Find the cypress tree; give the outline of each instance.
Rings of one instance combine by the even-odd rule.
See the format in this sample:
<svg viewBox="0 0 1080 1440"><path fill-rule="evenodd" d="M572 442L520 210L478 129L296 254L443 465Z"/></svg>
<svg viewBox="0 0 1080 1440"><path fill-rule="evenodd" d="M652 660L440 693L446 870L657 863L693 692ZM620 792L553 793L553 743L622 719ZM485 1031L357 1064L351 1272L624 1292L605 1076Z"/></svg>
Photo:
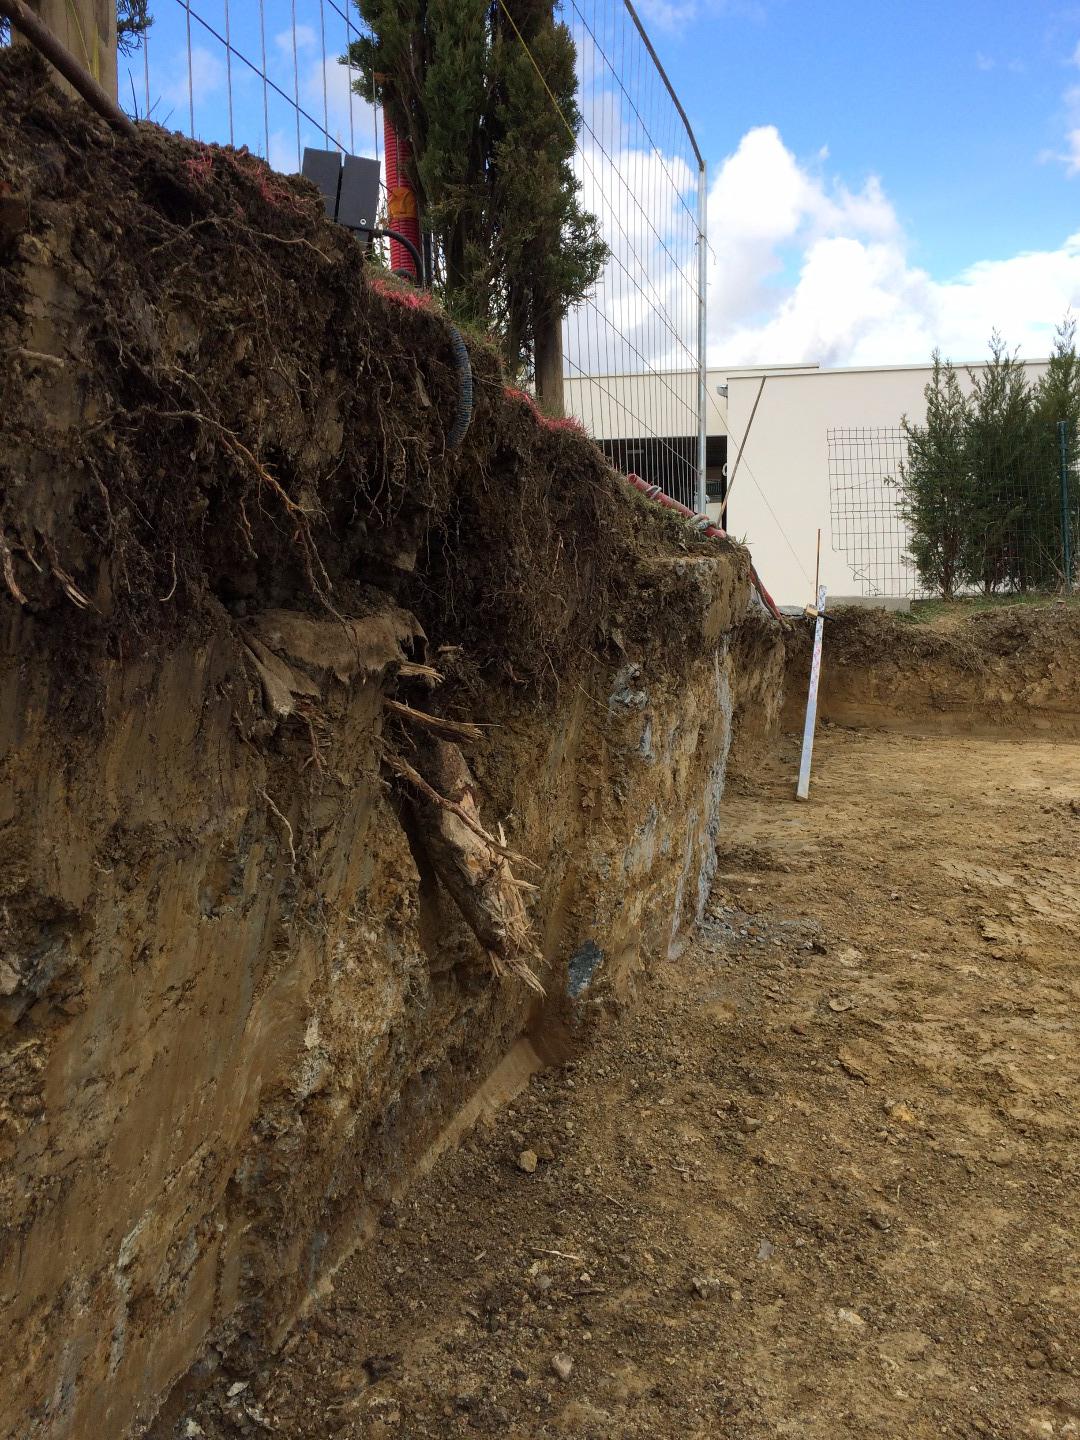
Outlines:
<svg viewBox="0 0 1080 1440"><path fill-rule="evenodd" d="M899 468L900 513L913 531L908 549L923 586L950 600L965 578L965 561L969 548L971 487L966 442L971 407L951 362L943 362L939 352L934 350L932 377L925 387L926 419L923 425L912 424L905 414L900 421L908 443L908 460Z"/></svg>
<svg viewBox="0 0 1080 1440"><path fill-rule="evenodd" d="M152 19L149 13L149 0L117 0L117 39L118 49L125 54L131 54L136 51L142 38L150 27Z"/></svg>
<svg viewBox="0 0 1080 1440"><path fill-rule="evenodd" d="M1080 359L1075 351L1076 320L1068 314L1058 327L1047 371L1036 384L1033 396L1033 440L1038 510L1044 521L1039 528L1038 563L1039 577L1044 589L1064 580L1063 522L1071 526L1070 549L1075 561L1080 545L1080 487L1077 482L1077 460L1080 455ZM1070 473L1066 484L1069 497L1068 515L1062 516L1061 463L1059 421L1066 424L1066 455Z"/></svg>
<svg viewBox="0 0 1080 1440"><path fill-rule="evenodd" d="M597 282L608 254L596 218L583 209L572 160L581 117L577 105L576 52L568 27L555 22L547 0L494 0L355 0L367 32L352 45L350 60L360 74L359 93L384 105L394 125L412 143L414 182L436 257L436 283L451 314L489 330L500 340L511 373L523 378L532 372L538 330L556 321Z"/></svg>
<svg viewBox="0 0 1080 1440"><path fill-rule="evenodd" d="M150 27L152 19L149 13L149 0L116 0L117 22L117 43L120 53L131 54L137 50L142 37ZM10 25L6 19L0 19L0 42L6 43L10 36Z"/></svg>
<svg viewBox="0 0 1080 1440"><path fill-rule="evenodd" d="M1029 528L1034 497L1029 494L1032 462L1032 397L1024 366L1015 352L1010 352L998 331L992 332L989 361L980 372L968 371L972 390L965 446L972 480L968 539L964 560L965 579L988 594L1004 586L1022 589L1034 582L1030 570Z"/></svg>

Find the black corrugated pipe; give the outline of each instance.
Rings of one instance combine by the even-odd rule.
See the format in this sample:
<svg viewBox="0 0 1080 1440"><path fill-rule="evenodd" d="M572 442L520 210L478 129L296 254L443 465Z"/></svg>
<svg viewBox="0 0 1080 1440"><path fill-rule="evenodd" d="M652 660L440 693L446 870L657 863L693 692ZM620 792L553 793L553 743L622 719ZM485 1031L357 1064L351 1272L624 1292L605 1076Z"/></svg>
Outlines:
<svg viewBox="0 0 1080 1440"><path fill-rule="evenodd" d="M459 387L458 402L454 420L445 438L449 449L459 448L470 425L473 409L473 380L468 351L461 333L454 324L449 324L451 344Z"/></svg>
<svg viewBox="0 0 1080 1440"><path fill-rule="evenodd" d="M474 396L471 364L464 339L457 327L447 320L454 365L458 380L458 399L454 417L446 436L447 447L452 450L460 447L471 423ZM411 240L400 232L392 229L372 229L366 233L377 238L389 238L395 240L405 247L413 258L417 268L417 276L424 276L424 270L419 250ZM415 278L403 271L393 273L411 281Z"/></svg>
<svg viewBox="0 0 1080 1440"><path fill-rule="evenodd" d="M369 229L366 233L376 238L387 238L396 241L407 249L414 261L416 269L415 275L410 274L406 271L397 271L393 272L396 276L425 285L425 272L421 253L413 241L397 230L384 228Z"/></svg>

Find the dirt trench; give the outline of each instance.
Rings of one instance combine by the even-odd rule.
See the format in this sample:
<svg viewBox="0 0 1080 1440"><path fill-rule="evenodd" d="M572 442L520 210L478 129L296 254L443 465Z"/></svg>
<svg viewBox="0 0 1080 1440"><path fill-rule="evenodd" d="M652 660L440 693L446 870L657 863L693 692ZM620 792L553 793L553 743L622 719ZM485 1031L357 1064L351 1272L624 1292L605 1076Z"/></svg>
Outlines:
<svg viewBox="0 0 1080 1440"><path fill-rule="evenodd" d="M354 237L327 221L316 193L243 152L199 145L146 125L126 140L53 91L44 68L24 51L0 51L0 1277L0 1434L7 1440L123 1440L146 1431L169 1394L206 1379L223 1353L248 1366L279 1343L325 1278L378 1229L377 1219L490 1091L580 1047L592 1017L691 931L706 903L729 755L764 741L778 719L784 654L777 626L750 607L749 558L737 544L705 539L632 491L575 425L547 420L505 379L490 343L468 336L476 399L465 443L447 441L458 400L449 322L433 301L367 270Z"/></svg>
<svg viewBox="0 0 1080 1440"><path fill-rule="evenodd" d="M1056 738L1080 738L1080 692L1076 678L1080 660L1080 606L1073 600L1047 598L1039 603L1003 602L993 608L966 614L961 605L930 623L869 609L841 608L826 618L828 664L824 667L820 699L820 715L839 724L879 727L916 734L999 736L1024 732ZM798 626L789 637L785 724L794 729L801 723L811 642L810 627Z"/></svg>
<svg viewBox="0 0 1080 1440"><path fill-rule="evenodd" d="M806 656L750 605L747 552L701 538L632 493L575 427L547 422L503 377L491 347L469 336L478 403L463 447L446 443L457 398L446 317L434 305L363 271L354 240L326 221L315 193L243 154L142 129L122 140L56 94L30 55L0 52L0 971L0 1427L13 1440L213 1435L680 1434L822 1429L845 1396L825 1383L840 1373L859 1394L851 1432L867 1431L866 1365L925 1363L943 1426L958 1413L959 1336L971 1314L919 1291L938 1233L971 1247L1039 1238L1016 1283L1048 1277L1068 1227L1061 1121L1022 1082L1052 1055L1072 1104L1060 1011L1059 912L1020 904L1036 873L1002 850L1021 805L1004 809L972 887L989 898L971 954L990 946L990 1008L955 982L970 1010L943 1011L932 948L974 924L936 869L922 874L909 836L931 832L930 783L974 818L986 796L953 783L954 754L922 785L933 750L885 751L868 812L855 742L824 737L815 809L767 808L782 694ZM1000 1326L1024 1319L1011 1389L987 1386L985 1425L1068 1424L1073 1314L1056 1287L1018 1307L986 1252L987 1354L998 1366ZM1069 734L1071 631L1046 629L1037 645L973 646L967 718L1007 730L1011 714ZM833 627L834 671L851 693L918 679L923 652ZM866 823L892 815L916 905L952 924L936 937L858 878L882 859ZM1072 810L1055 790L1028 837L1046 855L1071 843ZM887 1280L912 1293L910 1326L887 1318ZM961 1238L944 1187L970 1198L977 1221ZM851 834L827 828L830 765L846 779L832 797ZM946 1079L909 1059L938 1037ZM949 693L951 651L940 647L931 701ZM892 809L905 766L917 774L908 812ZM913 1159L932 1178L902 1207Z"/></svg>
<svg viewBox="0 0 1080 1440"><path fill-rule="evenodd" d="M1079 1089L1076 938L1080 924L1080 750L1074 741L917 737L826 726L818 741L811 804L794 803L795 739L729 785L723 805L718 867L702 929L678 955L658 956L625 1002L594 1016L588 1052L535 1076L526 1093L485 1119L400 1202L384 1210L371 1243L351 1257L281 1350L240 1371L225 1363L207 1393L156 1434L224 1440L273 1434L289 1439L490 1435L516 1440L711 1437L1007 1440L1080 1434L1080 1274L1077 1270Z"/></svg>

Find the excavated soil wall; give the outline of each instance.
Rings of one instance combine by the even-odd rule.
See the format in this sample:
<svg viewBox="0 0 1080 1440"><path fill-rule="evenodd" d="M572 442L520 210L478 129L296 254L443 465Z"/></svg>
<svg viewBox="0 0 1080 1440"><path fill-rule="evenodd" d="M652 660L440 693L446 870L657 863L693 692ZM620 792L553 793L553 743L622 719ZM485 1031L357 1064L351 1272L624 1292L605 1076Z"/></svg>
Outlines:
<svg viewBox="0 0 1080 1440"><path fill-rule="evenodd" d="M819 713L824 721L859 727L877 727L916 734L1041 735L1051 740L1080 737L1080 609L1051 601L1045 605L1015 604L969 614L949 615L930 623L915 623L903 617L855 608L836 610L825 623ZM784 725L793 731L802 728L812 651L813 624L801 620L787 631Z"/></svg>
<svg viewBox="0 0 1080 1440"><path fill-rule="evenodd" d="M542 422L479 342L469 342L478 398L465 446L446 445L458 395L446 322L427 301L366 279L354 240L322 219L315 195L242 154L198 146L145 127L137 141L118 140L54 92L31 57L1 53L0 242L0 853L0 1288L0 1425L19 1440L139 1434L175 1384L282 1332L335 1262L357 1243L523 1035L536 1059L584 1043L594 1011L629 994L639 967L678 946L707 898L732 741L749 752L778 719L783 652L771 623L749 610L748 558L738 546L704 542L629 492L573 427Z"/></svg>

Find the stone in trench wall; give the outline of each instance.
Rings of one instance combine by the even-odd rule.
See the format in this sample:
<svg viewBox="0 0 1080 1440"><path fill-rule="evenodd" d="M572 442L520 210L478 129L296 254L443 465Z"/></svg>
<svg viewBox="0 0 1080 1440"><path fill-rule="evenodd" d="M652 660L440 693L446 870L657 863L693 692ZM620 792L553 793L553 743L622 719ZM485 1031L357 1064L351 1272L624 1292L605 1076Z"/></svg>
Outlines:
<svg viewBox="0 0 1080 1440"><path fill-rule="evenodd" d="M520 988L494 982L449 902L420 876L378 768L384 671L338 678L330 666L311 666L295 712L286 717L234 625L154 661L99 661L96 692L62 673L32 621L18 619L7 637L0 717L0 843L3 849L0 1074L3 1222L0 1411L26 1440L135 1435L206 1346L289 1323L319 1274L361 1237L396 1185L527 1025L544 1023ZM703 627L683 640L691 657L675 671L663 652L596 660L547 707L493 691L484 711L499 723L474 759L490 818L506 820L510 842L540 864L535 919L547 961L552 1010L564 1004L568 962L589 941L597 954L583 996L628 986L636 969L695 914L708 876L731 719L726 632L745 597L720 559L697 570Z"/></svg>

